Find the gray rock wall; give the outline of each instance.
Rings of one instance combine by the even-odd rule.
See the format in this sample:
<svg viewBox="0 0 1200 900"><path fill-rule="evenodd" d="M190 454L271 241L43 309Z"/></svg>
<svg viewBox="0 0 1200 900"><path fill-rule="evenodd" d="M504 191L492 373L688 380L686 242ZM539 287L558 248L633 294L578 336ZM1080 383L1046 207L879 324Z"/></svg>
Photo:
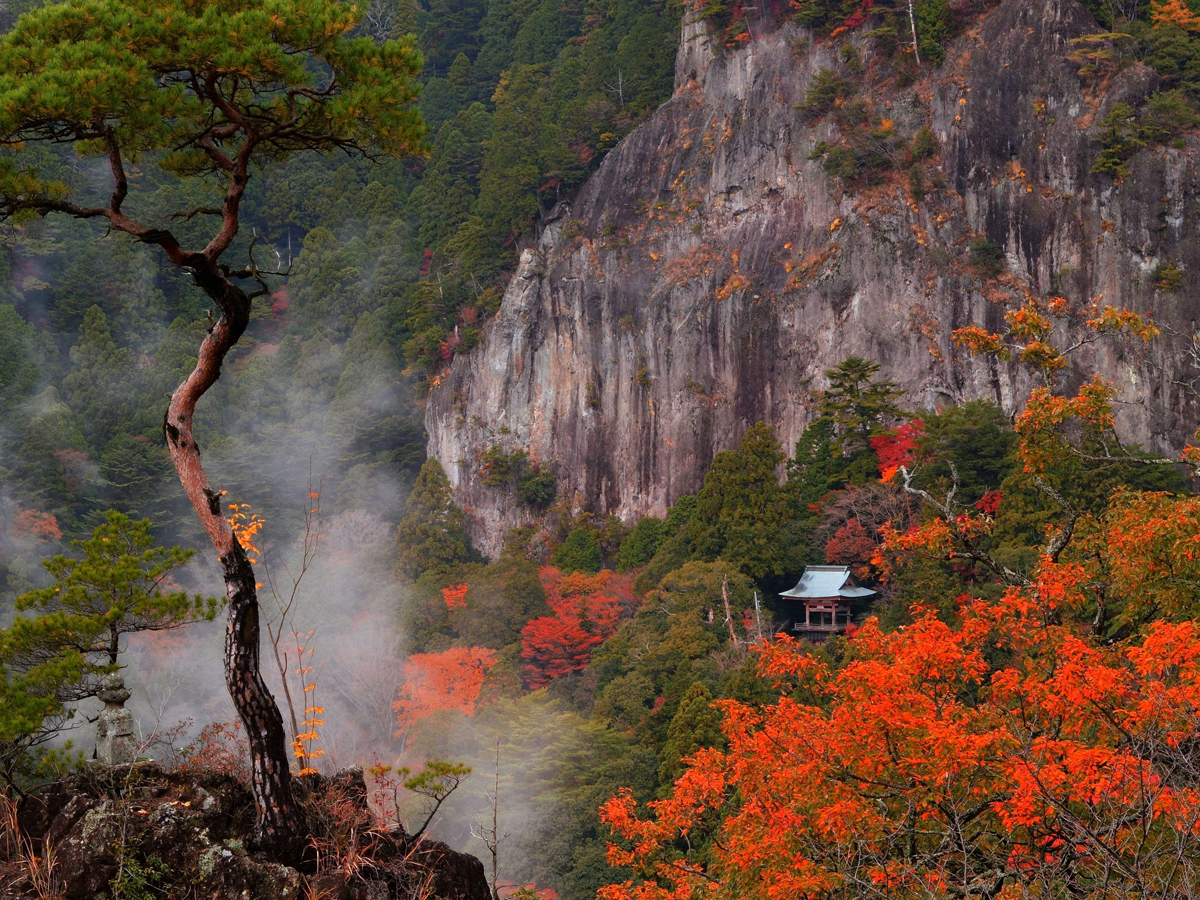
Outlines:
<svg viewBox="0 0 1200 900"><path fill-rule="evenodd" d="M944 189L912 204L902 176L889 186L845 192L808 157L817 141L836 137L832 123L807 124L796 109L821 66L834 66L837 49L788 24L734 51L714 45L701 24L686 25L678 58L675 96L611 152L576 200L524 255L494 321L474 353L457 359L427 404L429 450L445 467L480 548L495 555L507 527L534 520L503 492L478 484L478 456L491 445L525 449L556 468L561 496L579 506L629 519L664 512L679 495L697 490L713 453L734 446L749 424L766 419L790 448L812 416L813 393L824 387L823 372L853 353L877 360L918 409L985 396L1016 412L1030 384L1019 368L964 354L952 345L951 330L972 323L998 330L1007 307L1056 286L1074 300L1094 298L1153 314L1170 332L1150 350L1117 344L1084 348L1075 375L1098 369L1119 386L1119 430L1156 451L1176 451L1197 421L1195 398L1172 382L1192 376L1185 355L1200 299L1190 275L1200 270L1196 163L1200 143L1142 151L1122 184L1090 173L1097 125L1117 100L1137 101L1155 88L1153 72L1134 66L1093 97L1067 59L1070 39L1097 29L1089 14L1075 0L1006 0L954 46L944 65L910 89L874 89L877 106L907 134L928 122L939 139ZM980 279L967 266L969 243L983 236L1005 248L1010 275L1000 280ZM1184 291L1156 293L1150 273L1168 259L1185 270ZM870 65L870 43L859 44Z"/></svg>

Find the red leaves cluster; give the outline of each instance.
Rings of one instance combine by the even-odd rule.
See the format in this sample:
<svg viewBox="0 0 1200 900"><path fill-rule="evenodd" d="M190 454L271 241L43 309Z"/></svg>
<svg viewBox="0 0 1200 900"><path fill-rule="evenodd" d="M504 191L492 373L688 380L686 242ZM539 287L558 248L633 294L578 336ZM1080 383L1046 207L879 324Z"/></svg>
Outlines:
<svg viewBox="0 0 1200 900"><path fill-rule="evenodd" d="M998 602L965 599L958 628L928 613L901 631L885 635L872 619L849 640L846 663L839 667L785 638L761 649L760 672L784 687L784 697L765 708L721 700L729 750L700 750L667 798L651 802L646 818L628 790L606 802L601 816L621 841L609 850L611 864L631 867L643 881L611 885L599 893L604 900L693 900L723 886L749 900L822 895L918 897L971 895L986 883L993 896L1052 896L1061 884L1109 884L1108 897L1170 894L1176 868L1178 858L1193 858L1200 819L1200 772L1190 750L1200 738L1200 624L1155 622L1143 637L1108 646L1059 623L1056 611L1076 604L1086 579L1080 567L1046 563L1030 589L1012 589ZM707 846L707 856L680 853L685 846Z"/></svg>
<svg viewBox="0 0 1200 900"><path fill-rule="evenodd" d="M404 666L404 683L393 705L403 730L438 711L456 711L468 716L474 714L485 676L495 662L495 651L480 647L459 647L436 653L415 654L409 657Z"/></svg>
<svg viewBox="0 0 1200 900"><path fill-rule="evenodd" d="M539 573L553 615L531 619L522 630L522 653L526 683L535 690L564 675L587 667L592 650L616 632L621 620L632 609L632 579L607 570L595 575L581 573L563 574L555 567L543 567Z"/></svg>
<svg viewBox="0 0 1200 900"><path fill-rule="evenodd" d="M1003 499L1002 493L998 490L993 490L986 491L983 495L974 505L977 510L987 516L995 516Z"/></svg>
<svg viewBox="0 0 1200 900"><path fill-rule="evenodd" d="M844 21L842 26L832 33L836 36L840 31L854 29L864 24L871 11L875 4L873 0L860 0L858 6Z"/></svg>
<svg viewBox="0 0 1200 900"><path fill-rule="evenodd" d="M457 585L444 587L441 590L443 598L448 609L465 608L467 604L465 598L469 588L469 584L461 584Z"/></svg>
<svg viewBox="0 0 1200 900"><path fill-rule="evenodd" d="M877 551L877 544L857 518L849 518L826 544L825 550L827 563L850 566L854 578L868 579L875 573L872 563Z"/></svg>
<svg viewBox="0 0 1200 900"><path fill-rule="evenodd" d="M59 540L63 537L61 530L54 515L31 509L20 510L16 516L13 525L13 531L18 534L25 534L44 541Z"/></svg>
<svg viewBox="0 0 1200 900"><path fill-rule="evenodd" d="M911 466L916 442L924 432L923 422L919 419L914 419L900 427L870 438L870 445L878 458L882 482L891 481L901 466Z"/></svg>

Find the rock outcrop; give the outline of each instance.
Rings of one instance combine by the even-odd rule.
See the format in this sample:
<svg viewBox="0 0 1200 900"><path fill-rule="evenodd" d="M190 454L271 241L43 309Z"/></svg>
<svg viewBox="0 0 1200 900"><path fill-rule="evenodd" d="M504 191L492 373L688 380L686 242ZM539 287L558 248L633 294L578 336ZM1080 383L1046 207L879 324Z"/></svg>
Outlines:
<svg viewBox="0 0 1200 900"><path fill-rule="evenodd" d="M305 873L264 858L247 845L254 821L254 801L246 787L230 775L165 773L155 764L141 763L131 766L95 766L86 774L67 777L23 801L18 818L20 830L36 855L54 860L52 871L62 900L92 900L113 896L147 896L219 900L299 900L315 895L340 900L384 900L422 896L453 900L490 900L491 894L481 861L434 840L412 840L399 829L382 830L372 827L362 769L347 769L332 777L308 776L297 783L319 849ZM38 895L31 891L0 889L3 899Z"/></svg>
<svg viewBox="0 0 1200 900"><path fill-rule="evenodd" d="M1136 64L1102 86L1084 84L1069 58L1071 39L1098 30L1090 14L1075 0L1004 0L952 46L945 64L904 90L863 86L876 105L905 134L929 125L940 147L930 194L917 203L902 176L868 189L845 190L810 157L817 141L836 139L830 121L807 122L797 108L819 69L839 66L838 47L786 23L733 51L717 44L701 22L684 26L673 98L611 152L575 200L524 254L498 314L472 354L456 359L427 404L428 448L449 474L479 547L497 554L505 527L534 519L504 492L478 482L479 456L491 446L524 450L555 467L561 498L627 519L664 512L678 496L697 489L714 452L733 446L750 423L770 421L786 449L811 419L813 393L825 386L822 373L853 353L877 360L917 409L986 397L1015 412L1030 386L1022 369L956 350L950 333L970 323L998 330L1005 311L1028 294L1058 292L1078 302L1103 295L1104 302L1154 314L1165 334L1152 348L1097 344L1079 351L1076 372L1099 371L1118 386L1118 430L1154 451L1176 451L1197 420L1196 396L1176 382L1195 378L1187 354L1200 301L1196 286L1164 294L1151 274L1167 260L1188 274L1199 271L1197 165L1200 143L1146 149L1134 158L1123 181L1091 173L1099 124L1116 101L1139 102L1157 87L1153 72ZM967 265L971 241L985 239L1003 248L1007 272L998 279L979 275ZM869 39L853 38L869 73L877 62Z"/></svg>

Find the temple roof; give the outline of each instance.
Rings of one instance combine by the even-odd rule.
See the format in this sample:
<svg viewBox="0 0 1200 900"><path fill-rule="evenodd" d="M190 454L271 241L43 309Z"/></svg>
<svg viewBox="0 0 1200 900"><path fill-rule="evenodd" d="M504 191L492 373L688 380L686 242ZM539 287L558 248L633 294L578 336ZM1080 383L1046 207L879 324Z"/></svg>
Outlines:
<svg viewBox="0 0 1200 900"><path fill-rule="evenodd" d="M875 596L875 591L857 586L851 577L849 567L843 566L807 566L796 587L779 595L791 599L825 599L839 597L846 599L857 599Z"/></svg>

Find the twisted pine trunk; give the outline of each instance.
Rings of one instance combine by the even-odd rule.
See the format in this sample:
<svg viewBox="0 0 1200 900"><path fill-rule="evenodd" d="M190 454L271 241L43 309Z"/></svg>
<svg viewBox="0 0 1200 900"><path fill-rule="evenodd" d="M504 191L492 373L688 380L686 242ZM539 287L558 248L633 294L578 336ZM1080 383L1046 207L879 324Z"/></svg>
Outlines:
<svg viewBox="0 0 1200 900"><path fill-rule="evenodd" d="M302 813L293 795L286 738L281 713L261 674L259 608L254 570L222 511L219 494L209 487L192 428L196 403L219 377L222 360L244 332L249 320L250 302L248 295L229 280L216 265L195 270L195 280L221 311L221 316L203 340L195 368L173 394L163 424L168 450L186 493L220 558L229 602L224 661L225 678L230 695L246 731L251 758L252 788L258 812L254 837L257 845L278 859L297 862L304 851L306 828Z"/></svg>

